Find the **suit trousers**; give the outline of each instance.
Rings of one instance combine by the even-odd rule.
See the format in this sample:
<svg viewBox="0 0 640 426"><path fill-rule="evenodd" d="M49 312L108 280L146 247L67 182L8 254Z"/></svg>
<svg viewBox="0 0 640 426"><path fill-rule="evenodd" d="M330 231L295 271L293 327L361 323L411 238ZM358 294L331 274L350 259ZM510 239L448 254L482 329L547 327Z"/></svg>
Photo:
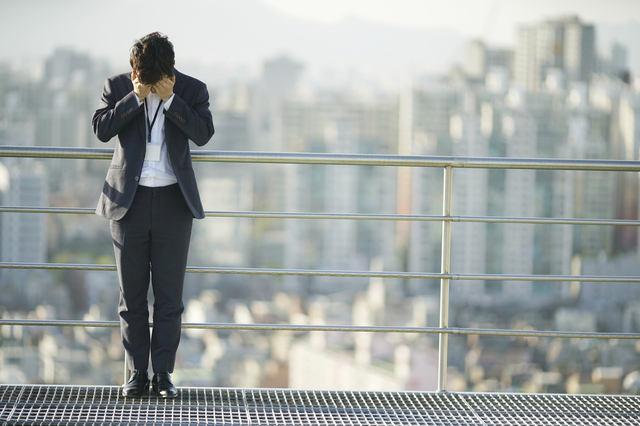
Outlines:
<svg viewBox="0 0 640 426"><path fill-rule="evenodd" d="M178 184L164 187L150 187L138 186L132 205L122 219L110 223L120 287L119 311L122 337L129 369L148 371L150 353L154 372L173 372L177 350L181 335L181 316L184 310L182 295L193 219L193 215L186 203ZM149 328L149 311L148 296L150 280L154 297L153 312L153 332Z"/></svg>

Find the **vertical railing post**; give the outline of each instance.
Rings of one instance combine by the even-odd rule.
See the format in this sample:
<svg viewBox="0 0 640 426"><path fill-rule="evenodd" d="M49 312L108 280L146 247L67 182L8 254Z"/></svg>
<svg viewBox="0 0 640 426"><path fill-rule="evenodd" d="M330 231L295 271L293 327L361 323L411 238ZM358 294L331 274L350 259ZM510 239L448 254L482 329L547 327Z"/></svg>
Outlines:
<svg viewBox="0 0 640 426"><path fill-rule="evenodd" d="M439 338L438 379L438 392L446 392L447 376L448 333L440 333ZM451 246L451 220L443 220L442 230L441 274L450 274ZM441 284L440 307L440 320L439 327L445 329L449 327L449 278L441 278ZM452 166L446 166L444 170L443 205L443 217L451 217L452 195Z"/></svg>
<svg viewBox="0 0 640 426"><path fill-rule="evenodd" d="M129 376L129 371L127 363L127 354L125 350L124 353L124 366L123 377L124 375L123 381L124 379L123 383L127 383Z"/></svg>

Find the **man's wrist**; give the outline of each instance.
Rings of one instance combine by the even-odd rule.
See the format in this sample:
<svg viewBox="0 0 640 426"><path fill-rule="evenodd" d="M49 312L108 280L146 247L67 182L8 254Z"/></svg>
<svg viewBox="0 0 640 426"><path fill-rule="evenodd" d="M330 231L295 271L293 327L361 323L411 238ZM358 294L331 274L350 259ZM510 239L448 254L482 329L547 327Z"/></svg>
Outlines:
<svg viewBox="0 0 640 426"><path fill-rule="evenodd" d="M168 109L170 106L175 94L172 93L167 99L162 99L164 104L165 109Z"/></svg>

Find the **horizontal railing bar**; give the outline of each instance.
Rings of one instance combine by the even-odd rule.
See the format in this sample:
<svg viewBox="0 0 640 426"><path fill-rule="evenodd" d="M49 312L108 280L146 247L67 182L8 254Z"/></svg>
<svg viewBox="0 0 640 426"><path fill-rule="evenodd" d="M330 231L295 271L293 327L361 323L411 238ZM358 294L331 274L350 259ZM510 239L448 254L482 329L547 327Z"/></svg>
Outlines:
<svg viewBox="0 0 640 426"><path fill-rule="evenodd" d="M635 171L640 171L640 166L637 162L622 160L583 160L561 159L541 159L494 157L477 158L463 157L437 156L361 154L291 153L252 152L212 151L192 151L193 161L264 163L301 164L350 165L388 166L403 167L429 167L478 168L530 169L553 170Z"/></svg>
<svg viewBox="0 0 640 426"><path fill-rule="evenodd" d="M483 280L494 281L498 280L509 281L557 281L564 282L568 281L591 282L612 282L616 283L627 282L640 282L640 276L592 276L582 275L578 276L568 275L540 275L488 274L450 274L434 273L400 272L352 271L311 270L291 269L243 268L197 267L187 267L186 272L193 273L239 274L254 275L283 275L345 277L384 278L427 279L474 280ZM27 269L50 270L83 270L106 271L116 271L116 265L79 264L29 263L11 262L1 262L0 269Z"/></svg>
<svg viewBox="0 0 640 426"><path fill-rule="evenodd" d="M37 263L15 262L0 262L0 269L26 269L35 270L33 269L42 270L83 270L106 271L116 271L116 265L84 264L68 264L46 263Z"/></svg>
<svg viewBox="0 0 640 426"><path fill-rule="evenodd" d="M84 208L62 207L22 207L8 206L0 207L0 213L36 213L59 214L94 214L96 209L92 208Z"/></svg>
<svg viewBox="0 0 640 426"><path fill-rule="evenodd" d="M474 222L495 223L518 224L546 224L569 225L600 225L623 226L640 226L640 221L636 220L601 219L588 219L566 218L528 218L524 217L518 218L514 217L482 216L455 216L451 218L459 218L459 220L451 220L455 222Z"/></svg>
<svg viewBox="0 0 640 426"><path fill-rule="evenodd" d="M281 331L304 332L318 331L327 332L381 332L404 333L433 334L490 335L522 337L589 338L626 339L640 339L640 333L571 332L561 331L521 330L464 328L452 327L447 328L433 327L379 326L311 325L276 324L242 324L220 323L183 323L181 328L186 329L238 330L255 331ZM0 326L40 326L91 327L101 328L112 327L120 327L120 322L116 321L49 320L7 319L0 321ZM153 323L148 323L151 328Z"/></svg>
<svg viewBox="0 0 640 426"><path fill-rule="evenodd" d="M547 158L543 159L529 158L482 157L420 156L369 154L292 153L243 151L217 151L195 150L191 152L193 161L217 162L264 163L293 164L358 165L382 166L433 167L480 168L559 170L627 171L636 172L640 171L640 165L637 161L621 160L561 159ZM3 146L0 149L0 157L58 158L81 159L112 159L113 149L109 148L34 147Z"/></svg>
<svg viewBox="0 0 640 426"><path fill-rule="evenodd" d="M623 226L640 226L640 221L636 220L584 219L562 218L525 218L490 216L454 216L420 215L372 214L308 213L273 212L227 211L205 211L205 217L259 218L286 219L320 219L369 220L414 221L441 222L445 221L458 222L473 222L519 224L548 224L571 225L600 225ZM48 207L24 207L6 206L0 208L0 213L39 213L62 214L92 214L96 212L94 208Z"/></svg>
<svg viewBox="0 0 640 426"><path fill-rule="evenodd" d="M630 282L640 282L640 276L592 276L582 275L578 276L566 275L530 275L524 274L520 275L510 274L452 274L450 279L457 280L500 281L550 281L565 282L569 281L586 282L611 282L615 283Z"/></svg>
<svg viewBox="0 0 640 426"><path fill-rule="evenodd" d="M0 146L0 157L33 158L48 158L71 159L99 159L112 160L114 148L86 148L64 147L51 147L33 146L29 147L17 146Z"/></svg>

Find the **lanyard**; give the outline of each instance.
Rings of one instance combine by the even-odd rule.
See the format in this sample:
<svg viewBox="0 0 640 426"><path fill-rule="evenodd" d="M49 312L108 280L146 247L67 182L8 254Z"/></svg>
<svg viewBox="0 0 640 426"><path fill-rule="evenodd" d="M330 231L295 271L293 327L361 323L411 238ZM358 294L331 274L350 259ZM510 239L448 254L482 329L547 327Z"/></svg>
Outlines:
<svg viewBox="0 0 640 426"><path fill-rule="evenodd" d="M148 131L147 136L147 142L150 143L151 141L151 133L153 126L154 125L160 109L162 105L163 101L161 100L155 112L155 114L152 122L149 122L149 112L148 105L146 97L144 100L145 104L146 114L146 118Z"/></svg>

